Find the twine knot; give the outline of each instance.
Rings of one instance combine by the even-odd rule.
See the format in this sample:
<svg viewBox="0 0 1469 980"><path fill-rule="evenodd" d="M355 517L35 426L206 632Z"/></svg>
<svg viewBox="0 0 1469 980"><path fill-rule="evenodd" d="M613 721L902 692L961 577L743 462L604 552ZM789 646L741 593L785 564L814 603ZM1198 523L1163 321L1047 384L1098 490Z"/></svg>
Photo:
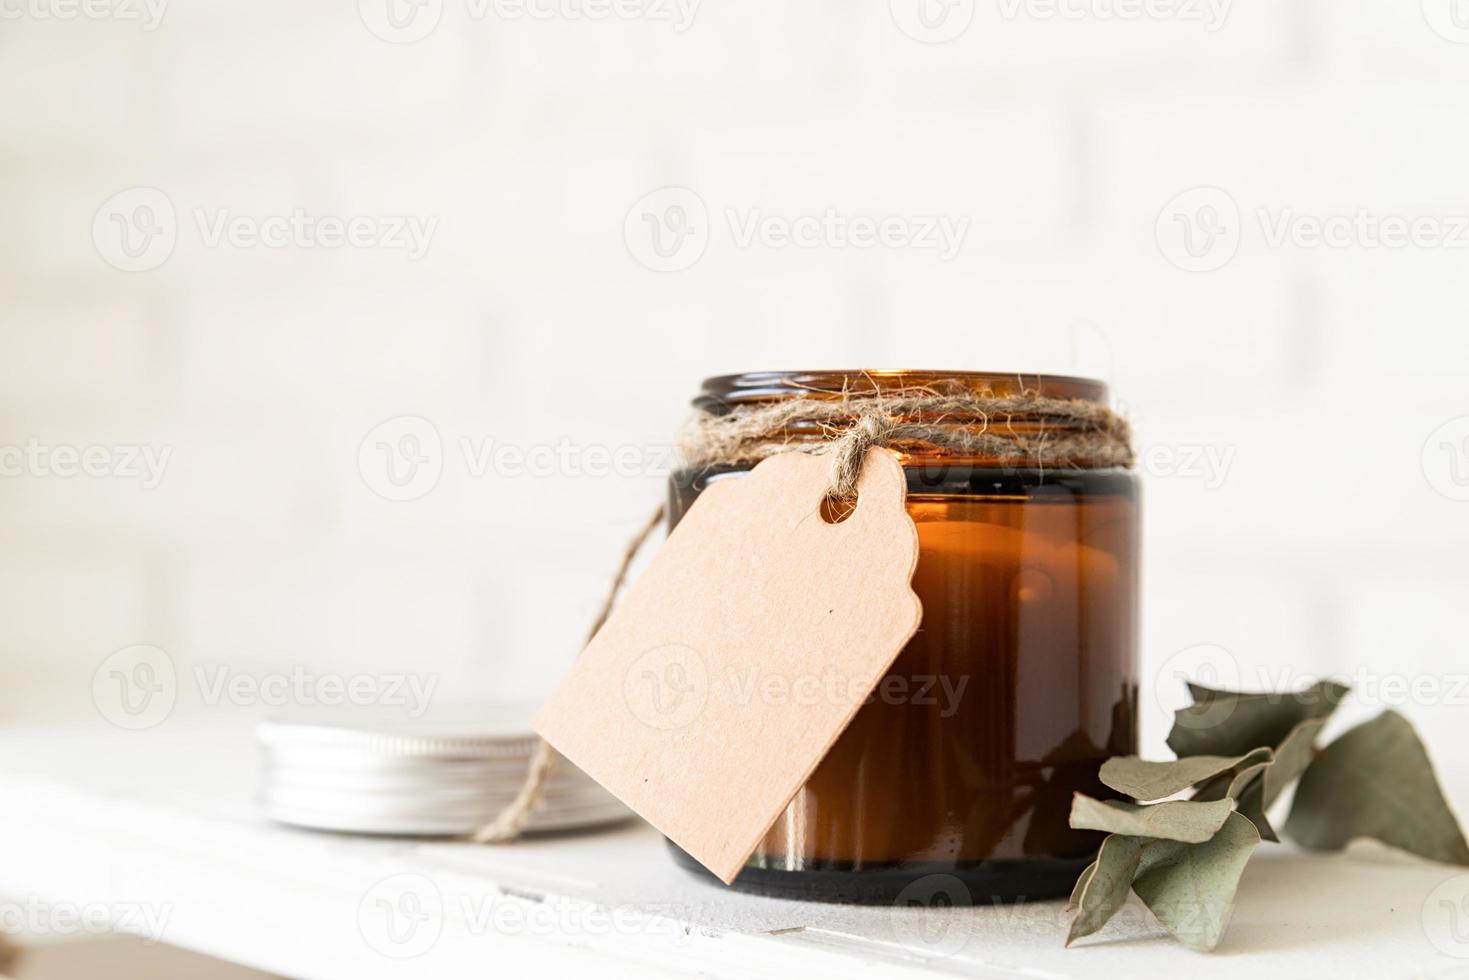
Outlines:
<svg viewBox="0 0 1469 980"><path fill-rule="evenodd" d="M855 497L857 485L868 449L889 444L898 425L898 420L878 411L867 411L858 417L841 436L832 442L828 451L832 458L830 496L843 500Z"/></svg>

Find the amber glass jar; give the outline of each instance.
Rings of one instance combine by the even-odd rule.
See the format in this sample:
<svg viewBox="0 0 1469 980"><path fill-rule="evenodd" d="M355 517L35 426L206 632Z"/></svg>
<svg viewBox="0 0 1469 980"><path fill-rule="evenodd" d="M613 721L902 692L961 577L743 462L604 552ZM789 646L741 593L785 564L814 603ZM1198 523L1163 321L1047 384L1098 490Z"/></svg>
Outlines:
<svg viewBox="0 0 1469 980"><path fill-rule="evenodd" d="M922 624L890 669L888 690L903 696L876 696L864 705L752 856L734 887L771 894L836 901L891 902L925 875L953 875L975 903L1062 897L1094 853L1102 835L1068 828L1071 794L1112 795L1097 780L1101 761L1136 749L1138 553L1138 486L1132 472L1122 469L1030 468L923 447L899 447L908 479L907 508L919 531L920 555L913 586L923 605ZM714 414L784 399L857 396L922 387L1003 397L1024 392L1105 404L1106 385L1080 378L945 372L831 372L747 373L708 379L694 405ZM673 475L670 491L670 528L713 480L738 479L751 465L692 468ZM825 439L821 427L797 422L784 435L795 442ZM673 848L691 870L698 865Z"/></svg>

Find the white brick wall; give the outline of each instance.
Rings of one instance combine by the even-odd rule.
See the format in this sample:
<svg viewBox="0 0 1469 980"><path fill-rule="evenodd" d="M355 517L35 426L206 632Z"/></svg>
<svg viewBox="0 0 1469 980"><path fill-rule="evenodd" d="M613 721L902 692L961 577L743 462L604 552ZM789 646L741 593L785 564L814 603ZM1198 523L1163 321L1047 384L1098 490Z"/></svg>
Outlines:
<svg viewBox="0 0 1469 980"><path fill-rule="evenodd" d="M1217 31L1198 21L1047 17L1045 2L977 1L964 33L941 45L910 38L915 5L704 1L691 23L509 19L462 0L446 0L436 28L412 45L376 38L354 7L175 2L152 32L133 23L8 19L0 32L1 289L0 444L170 447L163 482L28 474L0 479L5 714L85 713L93 670L116 648L155 642L183 665L230 662L242 670L423 670L461 693L540 693L573 654L622 542L662 491L657 463L702 375L747 369L862 365L1051 370L1109 378L1148 450L1145 663L1165 675L1198 644L1221 644L1249 678L1263 670L1453 672L1465 658L1459 550L1469 543L1469 504L1452 500L1451 455L1424 443L1439 425L1469 413L1468 248L1273 247L1259 213L1452 219L1469 213L1463 177L1469 48L1435 34L1442 3L1233 2ZM849 216L946 215L969 223L957 258L926 251L740 247L729 212L789 218L832 209ZM200 221L292 215L316 218L411 216L436 223L420 259L396 249L211 244ZM643 195L669 184L693 189L707 210L708 249L684 272L650 272L624 244L624 219ZM375 426L407 415L429 419L441 440L442 478L420 500L382 500L358 471L359 447ZM1238 256L1212 272L1185 272L1157 238L1175 194L1207 184L1237 207ZM178 242L158 268L120 272L116 240L93 241L93 219L104 200L135 186L166 193ZM649 471L619 478L475 472L475 449L556 445L637 447ZM1465 708L1412 703L1406 709L1451 742ZM1229 465L1212 473L1187 467L1195 449ZM1147 734L1161 740L1165 705L1153 699Z"/></svg>

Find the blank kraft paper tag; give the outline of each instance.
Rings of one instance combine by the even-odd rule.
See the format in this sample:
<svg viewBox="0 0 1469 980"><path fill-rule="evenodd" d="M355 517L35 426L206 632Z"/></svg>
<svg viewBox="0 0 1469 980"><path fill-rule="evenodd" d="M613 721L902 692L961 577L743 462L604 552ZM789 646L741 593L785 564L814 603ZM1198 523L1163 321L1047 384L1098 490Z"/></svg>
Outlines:
<svg viewBox="0 0 1469 980"><path fill-rule="evenodd" d="M746 475L717 480L702 493L533 721L536 732L728 884L916 631L922 610L910 584L918 558L918 534L904 507L906 483L901 466L890 452L873 448L863 464L856 509L841 523L827 523L820 511L830 480L830 459L797 452L767 458Z"/></svg>

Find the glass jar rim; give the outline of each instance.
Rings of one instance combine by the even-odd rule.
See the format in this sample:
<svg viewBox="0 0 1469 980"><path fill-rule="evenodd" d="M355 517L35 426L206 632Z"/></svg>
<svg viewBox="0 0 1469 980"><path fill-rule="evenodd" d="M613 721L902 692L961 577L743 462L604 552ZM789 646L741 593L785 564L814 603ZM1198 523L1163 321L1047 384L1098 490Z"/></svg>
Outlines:
<svg viewBox="0 0 1469 980"><path fill-rule="evenodd" d="M951 392L988 395L998 397L1027 394L1107 405L1110 395L1108 385L1100 380L1076 376L1049 374L955 370L894 370L856 369L848 370L801 370L748 372L707 377L693 403L696 408L719 415L734 405L776 401L797 397L827 397L876 395L917 388L941 388Z"/></svg>

